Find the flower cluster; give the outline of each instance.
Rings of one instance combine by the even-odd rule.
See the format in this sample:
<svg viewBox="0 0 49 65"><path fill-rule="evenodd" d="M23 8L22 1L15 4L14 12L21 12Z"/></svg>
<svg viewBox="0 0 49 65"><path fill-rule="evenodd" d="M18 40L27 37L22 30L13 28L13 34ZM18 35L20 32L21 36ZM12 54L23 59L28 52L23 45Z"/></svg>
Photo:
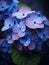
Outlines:
<svg viewBox="0 0 49 65"><path fill-rule="evenodd" d="M15 45L18 45L16 47L20 48L19 49L19 50L23 50L22 49L23 46L28 48L30 50L34 50L41 51L43 42L45 42L49 37L49 22L47 18L40 12L33 11L27 8L28 7L23 7L23 6L19 8L18 3L20 3L16 0L11 0L13 1L9 3L8 1L8 3L5 1L0 1L0 12L3 12L1 13L0 14L0 20L3 19L4 20L4 24L2 28L1 29L2 32L5 32L6 36L4 41L2 41L2 48L3 46L2 52L4 49L4 52L8 51L12 46L14 42L14 41L18 41L20 43Z"/></svg>

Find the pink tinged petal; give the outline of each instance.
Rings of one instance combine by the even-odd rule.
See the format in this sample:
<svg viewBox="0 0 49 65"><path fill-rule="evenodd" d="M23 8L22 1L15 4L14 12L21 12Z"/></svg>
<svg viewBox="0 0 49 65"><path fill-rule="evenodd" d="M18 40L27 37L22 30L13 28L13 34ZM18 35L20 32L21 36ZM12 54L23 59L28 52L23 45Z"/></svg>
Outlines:
<svg viewBox="0 0 49 65"><path fill-rule="evenodd" d="M36 23L35 28L44 28L44 24L37 24Z"/></svg>
<svg viewBox="0 0 49 65"><path fill-rule="evenodd" d="M25 36L25 32L19 31L18 34L19 37L24 37Z"/></svg>
<svg viewBox="0 0 49 65"><path fill-rule="evenodd" d="M29 50L34 50L35 49L35 45L34 44L30 44L28 47Z"/></svg>
<svg viewBox="0 0 49 65"><path fill-rule="evenodd" d="M38 22L38 18L36 22L36 18L28 18L26 19L26 26L32 29L35 29L35 28L44 28L44 24L41 24L42 22L41 22L40 23ZM40 18L39 18L40 19ZM38 22L38 23L37 23Z"/></svg>
<svg viewBox="0 0 49 65"><path fill-rule="evenodd" d="M13 39L6 39L9 44L11 44L15 41Z"/></svg>
<svg viewBox="0 0 49 65"><path fill-rule="evenodd" d="M14 33L12 35L12 39L14 40L18 40L19 38L18 34Z"/></svg>
<svg viewBox="0 0 49 65"><path fill-rule="evenodd" d="M14 27L12 29L14 33L18 33L19 32L19 28L17 23L15 26L14 24Z"/></svg>
<svg viewBox="0 0 49 65"><path fill-rule="evenodd" d="M21 44L17 44L15 47L20 51L22 51L23 47Z"/></svg>
<svg viewBox="0 0 49 65"><path fill-rule="evenodd" d="M16 12L17 13L13 13L12 16L13 18L14 16L19 19L22 19L28 16L27 15L26 13ZM24 14L24 15L23 16L23 14Z"/></svg>
<svg viewBox="0 0 49 65"><path fill-rule="evenodd" d="M44 24L35 24L30 21L29 23L27 20L26 25L27 27L33 29L40 28L44 28Z"/></svg>
<svg viewBox="0 0 49 65"><path fill-rule="evenodd" d="M27 17L27 15L32 13L34 11L31 11L24 7L21 7L19 11L12 14L12 18L14 16L18 18L19 19L21 19Z"/></svg>
<svg viewBox="0 0 49 65"><path fill-rule="evenodd" d="M26 14L30 14L34 11L29 10L25 7L21 7L19 11L20 12Z"/></svg>

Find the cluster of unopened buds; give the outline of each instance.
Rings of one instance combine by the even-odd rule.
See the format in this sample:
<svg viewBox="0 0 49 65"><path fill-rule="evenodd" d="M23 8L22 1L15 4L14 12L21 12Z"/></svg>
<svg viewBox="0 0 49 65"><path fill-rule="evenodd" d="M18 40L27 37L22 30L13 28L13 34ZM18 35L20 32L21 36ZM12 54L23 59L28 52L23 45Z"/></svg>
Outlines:
<svg viewBox="0 0 49 65"><path fill-rule="evenodd" d="M46 19L46 15L45 17L40 11L36 12L38 11L33 11L30 9L26 7L22 7L24 6L20 7L18 5L19 1L15 0L13 0L10 2L6 2L5 0L1 0L0 3L0 22L3 22L1 21L3 18L4 24L1 29L2 32L5 32L6 35L4 39L0 39L0 45L2 45L2 51L6 53L7 52L11 53L12 44L13 46L15 44L16 46L19 50L22 50L23 46L28 48L28 50L32 50L41 51L42 50L42 46L43 42L45 42L48 38L49 40L49 22L47 18ZM15 41L19 43L15 43L17 44L14 43Z"/></svg>

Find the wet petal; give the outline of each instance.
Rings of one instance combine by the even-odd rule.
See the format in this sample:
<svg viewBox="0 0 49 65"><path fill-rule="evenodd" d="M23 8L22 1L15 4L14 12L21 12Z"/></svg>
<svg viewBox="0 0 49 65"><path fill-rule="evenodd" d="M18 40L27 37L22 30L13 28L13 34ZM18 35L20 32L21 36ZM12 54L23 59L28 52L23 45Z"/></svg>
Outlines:
<svg viewBox="0 0 49 65"><path fill-rule="evenodd" d="M3 28L2 27L1 31L5 31L12 27L13 25L14 27L14 21L10 18L9 18L5 20Z"/></svg>
<svg viewBox="0 0 49 65"><path fill-rule="evenodd" d="M42 18L44 17L38 17L37 15L33 16L33 15L33 14L29 16L31 17L26 18L26 26L32 29L40 28L44 28L44 24L42 23L44 19Z"/></svg>
<svg viewBox="0 0 49 65"><path fill-rule="evenodd" d="M9 18L5 20L4 25L7 26L12 27L14 24L14 22L12 18Z"/></svg>
<svg viewBox="0 0 49 65"><path fill-rule="evenodd" d="M8 44L13 44L14 40L13 42L13 39L9 39L7 40Z"/></svg>
<svg viewBox="0 0 49 65"><path fill-rule="evenodd" d="M24 32L25 32L26 28L26 26L24 22L25 21L21 21L19 26L20 26L21 31Z"/></svg>
<svg viewBox="0 0 49 65"><path fill-rule="evenodd" d="M19 37L24 37L25 36L25 32L26 28L25 23L23 21L18 24L17 22L16 24L13 28L13 32L18 34Z"/></svg>
<svg viewBox="0 0 49 65"><path fill-rule="evenodd" d="M28 46L30 44L31 40L31 34L29 30L27 31L26 32L26 33L24 37L22 38L20 38L20 43L24 45L24 46Z"/></svg>
<svg viewBox="0 0 49 65"><path fill-rule="evenodd" d="M30 43L30 39L26 39L25 41L25 37L24 39L20 39L20 43L24 45L24 46L28 46Z"/></svg>
<svg viewBox="0 0 49 65"><path fill-rule="evenodd" d="M44 28L44 24L34 24L32 20L32 23L31 21L27 22L29 21L26 21L26 26L29 28L33 29L40 28Z"/></svg>
<svg viewBox="0 0 49 65"><path fill-rule="evenodd" d="M24 37L25 36L25 32L19 31L18 34L19 37Z"/></svg>
<svg viewBox="0 0 49 65"><path fill-rule="evenodd" d="M14 33L12 35L12 39L14 40L18 40L19 38L18 34Z"/></svg>
<svg viewBox="0 0 49 65"><path fill-rule="evenodd" d="M19 31L19 24L18 24L14 25L14 27L12 29L14 33L18 33Z"/></svg>
<svg viewBox="0 0 49 65"><path fill-rule="evenodd" d="M46 21L45 20L44 16L40 17L35 18L34 22L35 20L37 24L42 24L44 22L42 21Z"/></svg>
<svg viewBox="0 0 49 65"><path fill-rule="evenodd" d="M33 11L28 10L26 7L21 7L19 11L12 14L12 16L14 16L18 18L19 19L21 19L27 17L27 15L32 13Z"/></svg>

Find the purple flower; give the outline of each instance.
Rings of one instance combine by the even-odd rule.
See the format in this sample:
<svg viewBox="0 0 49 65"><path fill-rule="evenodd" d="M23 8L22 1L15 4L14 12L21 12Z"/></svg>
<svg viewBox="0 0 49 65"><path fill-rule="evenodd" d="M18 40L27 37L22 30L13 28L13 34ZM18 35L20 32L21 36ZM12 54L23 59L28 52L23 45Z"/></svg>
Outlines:
<svg viewBox="0 0 49 65"><path fill-rule="evenodd" d="M26 26L31 29L42 28L44 28L44 23L42 22L46 20L44 16L39 16L35 13L33 13L27 17L26 20Z"/></svg>
<svg viewBox="0 0 49 65"><path fill-rule="evenodd" d="M17 33L12 33L12 40L14 40L14 41L19 39L20 38Z"/></svg>
<svg viewBox="0 0 49 65"><path fill-rule="evenodd" d="M15 24L13 28L13 32L18 34L19 37L24 37L25 35L26 27L24 22L22 20L19 24L17 23Z"/></svg>
<svg viewBox="0 0 49 65"><path fill-rule="evenodd" d="M18 18L18 19L22 19L26 17L27 17L27 15L32 13L33 11L28 10L26 7L21 7L18 12L13 13L12 16Z"/></svg>

